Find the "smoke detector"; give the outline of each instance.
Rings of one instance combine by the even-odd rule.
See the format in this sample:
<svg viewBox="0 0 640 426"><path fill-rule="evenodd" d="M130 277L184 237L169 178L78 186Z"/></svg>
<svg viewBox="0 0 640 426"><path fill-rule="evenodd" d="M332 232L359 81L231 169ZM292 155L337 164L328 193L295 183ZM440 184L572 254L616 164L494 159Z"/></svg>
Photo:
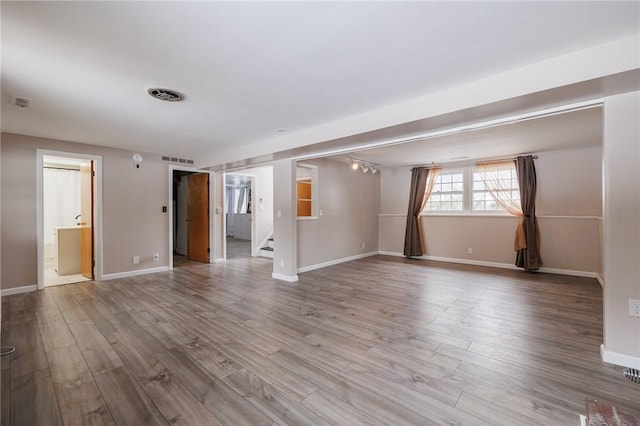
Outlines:
<svg viewBox="0 0 640 426"><path fill-rule="evenodd" d="M13 105L23 108L25 108L29 107L30 103L33 100L28 98L17 96L12 96L11 100Z"/></svg>
<svg viewBox="0 0 640 426"><path fill-rule="evenodd" d="M184 96L180 93L172 90L161 88L150 88L146 91L149 95L157 99L170 102L177 102L183 100Z"/></svg>

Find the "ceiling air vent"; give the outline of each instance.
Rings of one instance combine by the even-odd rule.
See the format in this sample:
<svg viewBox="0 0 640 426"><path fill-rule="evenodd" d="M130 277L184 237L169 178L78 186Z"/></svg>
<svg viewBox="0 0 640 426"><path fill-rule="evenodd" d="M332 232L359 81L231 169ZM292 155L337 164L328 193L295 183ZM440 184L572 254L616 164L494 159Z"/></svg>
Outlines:
<svg viewBox="0 0 640 426"><path fill-rule="evenodd" d="M184 96L178 92L172 90L160 88L151 88L146 91L149 95L157 99L170 102L175 102L183 100Z"/></svg>
<svg viewBox="0 0 640 426"><path fill-rule="evenodd" d="M193 165L194 164L194 160L186 159L179 158L166 156L162 156L162 159L163 161L174 162L180 163Z"/></svg>

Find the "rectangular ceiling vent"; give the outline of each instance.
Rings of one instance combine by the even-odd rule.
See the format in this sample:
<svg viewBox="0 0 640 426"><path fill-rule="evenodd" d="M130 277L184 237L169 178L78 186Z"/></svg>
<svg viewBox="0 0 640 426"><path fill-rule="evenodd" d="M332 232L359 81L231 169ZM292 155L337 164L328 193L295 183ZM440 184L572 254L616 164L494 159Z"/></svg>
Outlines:
<svg viewBox="0 0 640 426"><path fill-rule="evenodd" d="M162 156L162 160L164 161L177 163L193 165L194 164L194 160L186 159L179 158L166 156Z"/></svg>

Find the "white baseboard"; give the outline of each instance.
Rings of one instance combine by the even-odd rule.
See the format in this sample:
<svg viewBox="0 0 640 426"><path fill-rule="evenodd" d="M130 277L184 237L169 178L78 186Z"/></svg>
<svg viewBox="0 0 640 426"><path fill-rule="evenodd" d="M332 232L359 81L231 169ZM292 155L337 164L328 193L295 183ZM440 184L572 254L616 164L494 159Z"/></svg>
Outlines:
<svg viewBox="0 0 640 426"><path fill-rule="evenodd" d="M491 267L504 269L517 270L524 270L512 264L466 259L452 258L433 256L427 256L413 257L416 259L420 259L444 262L470 265ZM598 278L598 274L595 272L581 271L552 268L543 267L533 272L538 272L556 274L572 276L592 278ZM400 257L405 257L402 253L396 252L379 251L378 254Z"/></svg>
<svg viewBox="0 0 640 426"><path fill-rule="evenodd" d="M215 258L213 263L225 263L226 260L223 258Z"/></svg>
<svg viewBox="0 0 640 426"><path fill-rule="evenodd" d="M169 266L162 266L160 267L152 268L136 270L117 273L109 274L104 274L102 277L102 281L105 281L115 279L124 278L142 275L160 272L164 272L169 270Z"/></svg>
<svg viewBox="0 0 640 426"><path fill-rule="evenodd" d="M604 287L604 281L600 275L601 274L596 274L596 278L601 286L603 289Z"/></svg>
<svg viewBox="0 0 640 426"><path fill-rule="evenodd" d="M297 270L298 273L301 273L323 268L334 265L376 255L380 252L372 252L360 254L343 258L328 261L313 265L306 266L298 269Z"/></svg>
<svg viewBox="0 0 640 426"><path fill-rule="evenodd" d="M621 366L635 369L640 370L640 357L636 357L624 354L608 351L605 348L604 343L600 347L601 357L604 362Z"/></svg>
<svg viewBox="0 0 640 426"><path fill-rule="evenodd" d="M1 290L0 294L2 297L7 296L24 293L30 292L37 291L37 285L33 284L35 285L30 285L24 286L5 289Z"/></svg>
<svg viewBox="0 0 640 426"><path fill-rule="evenodd" d="M592 278L597 279L597 273L595 272L584 271L570 270L551 268L542 267L536 271L531 272L538 272L556 274L572 276L581 277ZM520 267L515 269L521 269Z"/></svg>
<svg viewBox="0 0 640 426"><path fill-rule="evenodd" d="M280 274L273 272L272 274L272 278L288 282L297 282L298 280L298 275L289 276L287 275Z"/></svg>
<svg viewBox="0 0 640 426"><path fill-rule="evenodd" d="M398 257L404 257L404 255L403 254L399 252L395 252L385 251L380 250L378 253L380 255L384 255Z"/></svg>

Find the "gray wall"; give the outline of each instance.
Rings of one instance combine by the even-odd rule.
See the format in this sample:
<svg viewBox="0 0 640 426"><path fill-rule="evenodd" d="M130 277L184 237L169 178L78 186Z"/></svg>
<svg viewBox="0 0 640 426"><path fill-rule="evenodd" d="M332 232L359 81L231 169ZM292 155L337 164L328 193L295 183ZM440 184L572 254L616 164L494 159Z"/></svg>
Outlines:
<svg viewBox="0 0 640 426"><path fill-rule="evenodd" d="M380 174L366 174L353 170L346 164L327 159L302 161L301 163L318 166L318 205L323 214L316 219L298 219L298 269L366 253L378 251L378 221L377 216L380 204Z"/></svg>
<svg viewBox="0 0 640 426"><path fill-rule="evenodd" d="M536 209L541 230L541 250L545 267L565 270L601 273L602 159L602 148L598 146L571 150L540 153L536 165L538 184ZM508 216L464 216L423 216L428 255L432 256L464 260L512 264L515 258L513 247L513 236L518 219ZM379 221L380 250L384 252L401 253L403 248L410 179L410 169L382 170L380 215ZM473 255L466 254L468 247L473 249Z"/></svg>
<svg viewBox="0 0 640 426"><path fill-rule="evenodd" d="M103 274L110 274L164 266L168 266L168 213L162 213L162 206L170 206L168 198L168 165L157 156L143 153L144 159L140 169L136 169L132 158L133 152L33 137L3 133L1 148L2 222L1 258L2 262L1 288L5 289L37 284L36 159L36 149L45 149L102 156L103 178ZM131 258L135 255L140 256L140 264L132 265ZM152 262L152 254L157 251L160 256L160 262Z"/></svg>

